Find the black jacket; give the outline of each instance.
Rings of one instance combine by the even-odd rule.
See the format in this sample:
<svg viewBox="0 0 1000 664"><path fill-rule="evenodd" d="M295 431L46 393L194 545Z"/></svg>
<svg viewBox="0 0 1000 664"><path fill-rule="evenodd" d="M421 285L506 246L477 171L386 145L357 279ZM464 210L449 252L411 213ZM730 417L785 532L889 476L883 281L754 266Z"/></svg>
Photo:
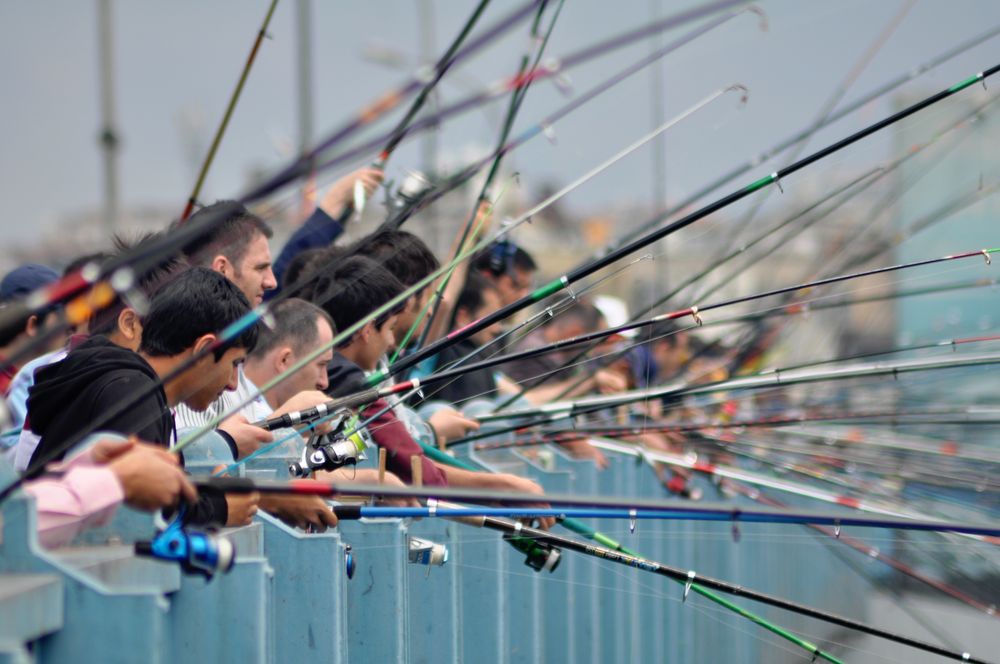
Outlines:
<svg viewBox="0 0 1000 664"><path fill-rule="evenodd" d="M92 432L103 431L137 436L142 440L166 447L170 446L175 435L174 422L165 393L154 370L140 355L117 345L102 336L95 336L84 342L70 352L64 360L39 369L28 395L26 425L41 438L31 460L31 464L70 441L77 443ZM225 499L221 494L202 491L198 504L190 511L190 522L225 524L227 514ZM54 458L61 459L67 450L63 450Z"/></svg>

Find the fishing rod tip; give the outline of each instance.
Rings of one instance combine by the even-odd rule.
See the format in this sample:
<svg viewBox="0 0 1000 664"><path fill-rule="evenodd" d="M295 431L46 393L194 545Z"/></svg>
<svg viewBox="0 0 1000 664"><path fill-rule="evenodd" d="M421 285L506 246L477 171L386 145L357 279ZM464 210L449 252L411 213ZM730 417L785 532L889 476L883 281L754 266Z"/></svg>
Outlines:
<svg viewBox="0 0 1000 664"><path fill-rule="evenodd" d="M759 28L763 32L769 32L769 24L767 14L760 6L751 3L744 11L750 12L757 15Z"/></svg>
<svg viewBox="0 0 1000 664"><path fill-rule="evenodd" d="M749 97L749 89L744 85L740 83L735 83L726 88L726 92L740 92L740 98L739 103L741 107L747 104Z"/></svg>

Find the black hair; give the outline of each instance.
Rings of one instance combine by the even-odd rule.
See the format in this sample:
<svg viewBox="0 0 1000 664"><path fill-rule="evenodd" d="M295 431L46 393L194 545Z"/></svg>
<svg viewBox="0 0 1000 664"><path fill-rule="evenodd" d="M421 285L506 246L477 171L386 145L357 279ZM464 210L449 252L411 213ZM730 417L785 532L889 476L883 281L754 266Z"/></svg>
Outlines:
<svg viewBox="0 0 1000 664"><path fill-rule="evenodd" d="M187 220L186 224L197 224L206 217L217 218L222 220L214 224L211 231L202 235L184 246L183 253L192 266L209 267L216 255L222 255L235 265L239 264L243 259L251 242L260 234L269 239L273 234L271 229L263 220L236 201L222 200L201 209Z"/></svg>
<svg viewBox="0 0 1000 664"><path fill-rule="evenodd" d="M149 311L142 321L143 331L140 352L153 357L175 356L192 347L198 338L207 334L218 334L252 310L244 294L231 282L219 273L206 268L196 267L183 272L160 289L152 299ZM244 348L250 353L256 345L258 334L258 323L254 322L236 336L213 349L215 360L219 361L226 351L232 348Z"/></svg>
<svg viewBox="0 0 1000 664"><path fill-rule="evenodd" d="M139 293L149 299L163 286L188 267L186 261L178 254L165 256L150 268L135 276L135 285ZM91 335L108 335L115 331L119 315L130 304L119 295L112 304L97 312L90 320L89 331ZM117 235L113 237L114 252L105 256L105 260L117 259L130 252L161 240L164 232L147 232L131 238Z"/></svg>
<svg viewBox="0 0 1000 664"><path fill-rule="evenodd" d="M310 302L297 298L289 298L280 301L270 307L270 314L273 319L273 326L261 325L258 341L253 351L254 355L263 356L282 343L290 344L298 356L315 348L318 337L317 319L321 318L327 321L336 333L335 325L329 315L321 308Z"/></svg>
<svg viewBox="0 0 1000 664"><path fill-rule="evenodd" d="M497 277L510 273L514 269L530 272L536 272L538 268L536 263L530 254L519 246L508 240L500 240L491 244L473 257L472 265L475 270L488 272Z"/></svg>
<svg viewBox="0 0 1000 664"><path fill-rule="evenodd" d="M404 287L395 276L380 264L367 257L355 255L347 257L331 266L320 274L313 290L312 301L326 311L333 320L337 329L344 331L403 292ZM375 326L380 329L391 316L403 310L406 304L402 303L375 319ZM339 345L347 345L351 339L347 339Z"/></svg>
<svg viewBox="0 0 1000 664"><path fill-rule="evenodd" d="M338 246L329 246L304 250L295 256L289 264L284 273L283 278L282 293L288 296L293 296L308 300L312 299L311 295L314 288L316 280L322 271L346 255L346 249Z"/></svg>
<svg viewBox="0 0 1000 664"><path fill-rule="evenodd" d="M422 280L439 268L440 263L426 244L419 237L409 232L383 227L357 242L348 248L349 253L368 257L380 263L405 286L409 287Z"/></svg>
<svg viewBox="0 0 1000 664"><path fill-rule="evenodd" d="M456 302L455 310L461 309L471 313L476 311L482 307L484 303L484 292L488 290L496 291L496 286L480 274L476 272L469 272L467 276L466 282Z"/></svg>

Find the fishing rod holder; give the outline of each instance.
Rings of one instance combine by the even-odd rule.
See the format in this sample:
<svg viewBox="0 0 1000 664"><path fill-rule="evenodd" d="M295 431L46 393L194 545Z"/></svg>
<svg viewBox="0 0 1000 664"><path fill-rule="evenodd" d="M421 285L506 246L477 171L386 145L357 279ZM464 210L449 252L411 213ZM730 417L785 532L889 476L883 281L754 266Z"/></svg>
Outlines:
<svg viewBox="0 0 1000 664"><path fill-rule="evenodd" d="M359 417L345 412L333 420L334 430L326 434L312 436L304 447L300 460L289 465L289 473L296 477L308 477L317 470L333 471L348 465L355 465L360 461L367 460L366 449L374 444L367 427L359 427Z"/></svg>
<svg viewBox="0 0 1000 664"><path fill-rule="evenodd" d="M518 551L525 555L525 564L537 572L547 571L551 573L555 571L561 561L561 550L550 544L526 536L515 534L505 534L503 539L509 543Z"/></svg>
<svg viewBox="0 0 1000 664"><path fill-rule="evenodd" d="M140 556L150 557L169 562L177 562L186 574L197 574L203 576L208 581L217 573L228 573L232 568L236 559L235 545L228 539L211 533L186 530L182 522L187 510L182 507L176 517L150 541L139 541L134 544L135 553Z"/></svg>

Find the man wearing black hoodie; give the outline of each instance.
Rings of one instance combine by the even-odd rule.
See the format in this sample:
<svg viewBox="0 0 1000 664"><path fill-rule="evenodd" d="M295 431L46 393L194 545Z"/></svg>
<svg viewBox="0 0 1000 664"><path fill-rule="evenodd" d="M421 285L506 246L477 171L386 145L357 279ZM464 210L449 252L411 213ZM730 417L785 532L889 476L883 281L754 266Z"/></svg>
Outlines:
<svg viewBox="0 0 1000 664"><path fill-rule="evenodd" d="M32 464L45 457L61 458L70 446L94 431L112 431L168 447L176 441L171 409L181 402L196 410L203 410L225 390L235 388L237 368L256 343L257 331L255 324L224 344L219 344L219 333L251 310L245 296L230 281L210 269L191 268L158 291L143 322L143 331L139 354L116 345L98 335L79 345L62 361L38 370L28 400L28 423L41 438L32 458ZM191 521L226 523L229 515L223 495L203 491Z"/></svg>

